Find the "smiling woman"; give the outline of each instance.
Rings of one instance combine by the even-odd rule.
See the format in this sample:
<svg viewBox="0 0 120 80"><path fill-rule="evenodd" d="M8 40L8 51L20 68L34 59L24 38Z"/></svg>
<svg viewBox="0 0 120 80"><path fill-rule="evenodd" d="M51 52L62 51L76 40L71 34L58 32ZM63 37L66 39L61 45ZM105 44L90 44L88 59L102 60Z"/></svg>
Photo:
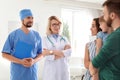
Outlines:
<svg viewBox="0 0 120 80"><path fill-rule="evenodd" d="M43 72L43 80L70 80L70 74L68 60L71 55L71 47L69 42L65 36L60 35L60 31L61 27L60 24L61 26L61 21L55 16L50 16L48 20L47 33L45 37L43 37L43 53L45 56L45 60Z"/></svg>

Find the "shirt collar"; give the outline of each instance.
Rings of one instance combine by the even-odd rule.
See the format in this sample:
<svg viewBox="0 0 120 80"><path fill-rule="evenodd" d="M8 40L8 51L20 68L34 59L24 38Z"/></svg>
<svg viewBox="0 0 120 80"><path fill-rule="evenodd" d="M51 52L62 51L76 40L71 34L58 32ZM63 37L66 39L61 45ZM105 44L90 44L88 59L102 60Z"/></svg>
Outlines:
<svg viewBox="0 0 120 80"><path fill-rule="evenodd" d="M58 38L58 34L52 34L53 38L57 39Z"/></svg>

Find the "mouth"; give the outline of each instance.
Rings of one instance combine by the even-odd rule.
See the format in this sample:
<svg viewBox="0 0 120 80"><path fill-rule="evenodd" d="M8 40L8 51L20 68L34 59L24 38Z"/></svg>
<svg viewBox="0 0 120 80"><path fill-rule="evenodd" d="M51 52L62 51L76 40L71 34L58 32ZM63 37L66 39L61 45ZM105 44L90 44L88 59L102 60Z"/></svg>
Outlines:
<svg viewBox="0 0 120 80"><path fill-rule="evenodd" d="M32 22L27 23L30 24L32 24Z"/></svg>

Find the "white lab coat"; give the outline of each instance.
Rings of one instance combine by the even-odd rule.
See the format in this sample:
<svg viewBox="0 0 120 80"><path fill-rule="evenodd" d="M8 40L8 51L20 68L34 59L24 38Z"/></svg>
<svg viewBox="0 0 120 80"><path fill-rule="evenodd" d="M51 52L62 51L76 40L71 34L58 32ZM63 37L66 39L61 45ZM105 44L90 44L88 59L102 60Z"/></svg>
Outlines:
<svg viewBox="0 0 120 80"><path fill-rule="evenodd" d="M62 38L64 39L60 39L63 37L59 36L58 37L56 41L51 34L49 37L49 38L54 44L54 48L53 46L49 40L48 40L47 36L43 38L43 48L45 48L49 50L62 50L64 54L65 57L55 60L54 57L56 56L52 55L49 55L45 57L45 60L43 72L43 80L70 80L70 74L68 62L68 57L71 56L71 49L64 50L64 46L67 44L69 44L68 40L64 37Z"/></svg>

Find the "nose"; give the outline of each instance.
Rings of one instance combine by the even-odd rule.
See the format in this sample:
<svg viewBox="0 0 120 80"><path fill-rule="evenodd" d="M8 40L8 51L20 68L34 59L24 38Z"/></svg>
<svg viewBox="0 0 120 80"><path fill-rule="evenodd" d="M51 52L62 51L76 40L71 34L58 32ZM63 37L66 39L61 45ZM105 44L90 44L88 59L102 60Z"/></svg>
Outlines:
<svg viewBox="0 0 120 80"><path fill-rule="evenodd" d="M33 23L33 19L30 19L29 22Z"/></svg>

